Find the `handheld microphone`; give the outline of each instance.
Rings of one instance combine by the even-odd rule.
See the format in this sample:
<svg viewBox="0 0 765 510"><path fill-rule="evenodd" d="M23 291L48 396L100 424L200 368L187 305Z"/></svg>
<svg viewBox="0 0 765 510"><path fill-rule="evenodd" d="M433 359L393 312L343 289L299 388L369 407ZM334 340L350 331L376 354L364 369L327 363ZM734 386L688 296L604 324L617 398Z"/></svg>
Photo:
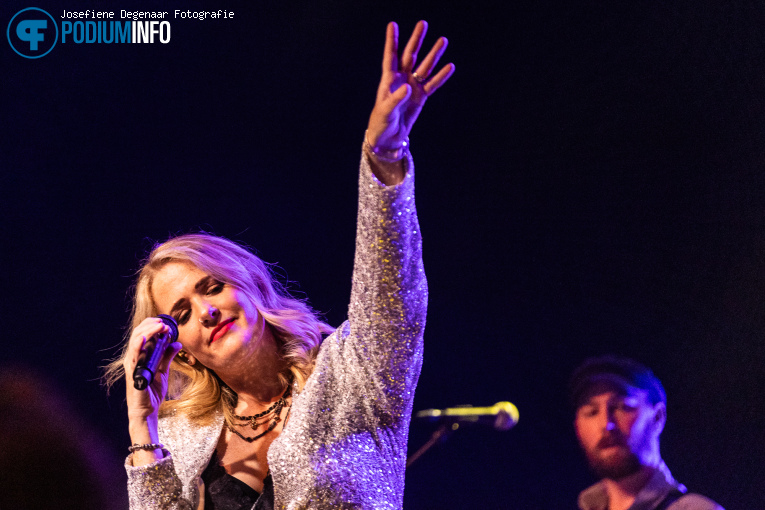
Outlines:
<svg viewBox="0 0 765 510"><path fill-rule="evenodd" d="M168 326L169 331L154 336L146 341L143 352L139 356L133 375L134 383L134 387L139 390L146 390L152 383L160 363L168 345L176 341L178 337L178 329L176 321L172 316L161 314L156 317L161 319L164 324Z"/></svg>
<svg viewBox="0 0 765 510"><path fill-rule="evenodd" d="M500 402L490 407L477 407L467 406L463 407L447 408L442 410L436 409L430 409L417 412L415 416L419 419L423 419L435 422L458 424L487 424L500 431L508 430L517 424L519 417L518 409L511 402Z"/></svg>

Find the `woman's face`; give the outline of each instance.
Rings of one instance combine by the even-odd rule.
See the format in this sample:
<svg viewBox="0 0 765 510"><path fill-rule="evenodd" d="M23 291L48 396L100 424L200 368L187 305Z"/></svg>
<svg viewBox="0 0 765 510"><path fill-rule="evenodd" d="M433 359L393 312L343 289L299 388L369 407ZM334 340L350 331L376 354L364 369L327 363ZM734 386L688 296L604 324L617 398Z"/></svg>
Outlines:
<svg viewBox="0 0 765 510"><path fill-rule="evenodd" d="M178 321L179 341L185 350L205 366L217 372L233 369L258 351L265 337L272 340L269 329L255 307L242 291L218 281L188 262L169 262L155 274L151 289L151 293L159 312L170 315Z"/></svg>

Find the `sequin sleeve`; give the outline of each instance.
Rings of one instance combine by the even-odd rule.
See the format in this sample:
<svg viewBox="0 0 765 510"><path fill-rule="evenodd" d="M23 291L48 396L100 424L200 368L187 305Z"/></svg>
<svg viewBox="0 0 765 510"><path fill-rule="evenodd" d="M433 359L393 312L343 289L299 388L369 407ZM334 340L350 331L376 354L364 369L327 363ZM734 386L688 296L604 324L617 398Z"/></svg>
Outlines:
<svg viewBox="0 0 765 510"><path fill-rule="evenodd" d="M422 241L414 202L414 166L410 155L405 160L406 174L403 182L395 186L386 186L374 177L364 152L360 177L356 248L351 298L349 309L350 334L349 340L361 355L368 376L377 416L396 422L411 412L411 399L420 370L427 301L427 286L422 261Z"/></svg>
<svg viewBox="0 0 765 510"><path fill-rule="evenodd" d="M294 398L290 420L279 437L272 444L268 456L274 482L276 508L299 509L339 509L396 510L402 508L407 438L415 386L420 373L427 298L427 288L421 260L421 239L414 203L414 168L411 158L406 158L406 178L397 186L385 186L374 177L366 157L362 156L359 184L359 201L356 249L348 320L323 342L316 360L316 367L301 393Z"/></svg>
<svg viewBox="0 0 765 510"><path fill-rule="evenodd" d="M186 510L192 508L188 501L182 498L182 483L176 474L172 457L165 451L165 458L149 465L138 467L132 465L132 455L127 457L125 466L128 474L128 491L131 510Z"/></svg>
<svg viewBox="0 0 765 510"><path fill-rule="evenodd" d="M199 507L200 501L200 475L209 461L216 446L221 432L223 417L218 413L208 425L199 425L189 420L185 415L172 413L159 419L158 431L160 442L165 445L164 458L154 463L138 467L132 466L131 456L126 461L130 510L185 510Z"/></svg>

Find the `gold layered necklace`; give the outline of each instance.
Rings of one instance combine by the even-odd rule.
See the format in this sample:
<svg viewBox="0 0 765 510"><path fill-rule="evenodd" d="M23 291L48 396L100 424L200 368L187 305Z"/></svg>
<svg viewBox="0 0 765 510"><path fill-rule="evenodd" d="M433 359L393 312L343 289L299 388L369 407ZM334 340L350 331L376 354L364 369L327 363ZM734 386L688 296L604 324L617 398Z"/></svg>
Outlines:
<svg viewBox="0 0 765 510"><path fill-rule="evenodd" d="M287 398L290 393L290 386L289 384L282 396L267 409L260 413L250 416L241 416L233 414L234 419L244 422L235 424L236 427L243 427L248 426L254 431L270 422L266 430L252 437L246 437L233 427L235 426L227 425L228 429L242 439L250 443L264 436L275 428L281 420L281 414L284 408L287 407L287 417L291 409L291 403L287 404Z"/></svg>

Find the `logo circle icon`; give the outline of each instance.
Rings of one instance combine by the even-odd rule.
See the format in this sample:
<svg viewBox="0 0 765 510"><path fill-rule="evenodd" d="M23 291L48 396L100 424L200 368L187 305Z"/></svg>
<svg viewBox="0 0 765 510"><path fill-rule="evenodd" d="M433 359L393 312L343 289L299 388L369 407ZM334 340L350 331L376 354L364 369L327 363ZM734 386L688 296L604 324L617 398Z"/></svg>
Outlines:
<svg viewBox="0 0 765 510"><path fill-rule="evenodd" d="M32 59L40 58L48 54L57 43L59 34L58 27L54 18L47 11L34 7L30 7L21 10L12 17L7 27L7 39L12 49L19 55L25 58Z"/></svg>

